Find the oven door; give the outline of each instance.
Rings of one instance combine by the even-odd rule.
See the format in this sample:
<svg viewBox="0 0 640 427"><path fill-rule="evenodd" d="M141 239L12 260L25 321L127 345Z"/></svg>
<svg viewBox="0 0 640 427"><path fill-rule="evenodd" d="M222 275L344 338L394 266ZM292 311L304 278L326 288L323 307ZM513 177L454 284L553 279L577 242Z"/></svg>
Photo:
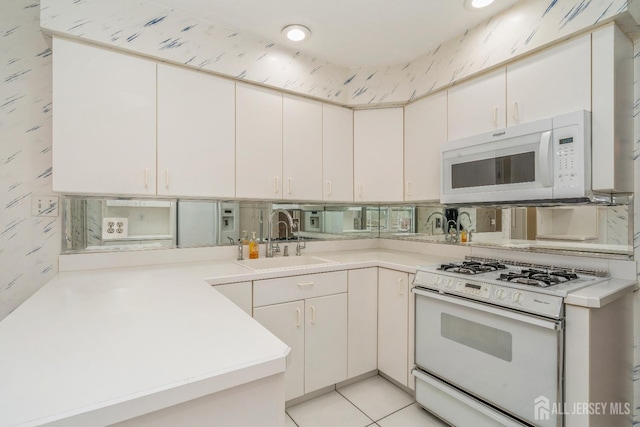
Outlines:
<svg viewBox="0 0 640 427"><path fill-rule="evenodd" d="M562 414L554 415L550 405L563 401L563 323L560 319L555 321L527 315L462 298L415 288L415 362L418 367L502 410L530 423L541 426L562 426ZM540 408L541 402L549 408Z"/></svg>
<svg viewBox="0 0 640 427"><path fill-rule="evenodd" d="M441 203L457 203L553 199L553 179L552 120L544 120L495 133L476 136L444 144L441 153L442 158Z"/></svg>

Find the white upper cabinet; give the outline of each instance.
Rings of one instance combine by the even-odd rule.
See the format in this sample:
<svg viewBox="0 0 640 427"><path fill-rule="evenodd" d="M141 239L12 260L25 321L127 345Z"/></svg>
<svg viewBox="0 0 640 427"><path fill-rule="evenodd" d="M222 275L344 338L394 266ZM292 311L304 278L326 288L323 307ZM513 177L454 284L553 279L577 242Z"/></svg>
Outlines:
<svg viewBox="0 0 640 427"><path fill-rule="evenodd" d="M580 110L591 111L591 35L587 34L562 44L526 58L511 65L507 66L506 76L507 86L507 127L542 119L565 113Z"/></svg>
<svg viewBox="0 0 640 427"><path fill-rule="evenodd" d="M156 62L70 41L53 38L53 103L55 107L53 115L53 190L62 193L83 193L137 195L154 195L156 191Z"/></svg>
<svg viewBox="0 0 640 427"><path fill-rule="evenodd" d="M353 110L328 104L323 104L322 135L323 201L348 202L353 201Z"/></svg>
<svg viewBox="0 0 640 427"><path fill-rule="evenodd" d="M405 139L404 160L405 174L404 201L414 201L438 200L440 196L440 146L447 141L447 94L445 90L411 104L405 107Z"/></svg>
<svg viewBox="0 0 640 427"><path fill-rule="evenodd" d="M634 139L633 135L634 85L633 44L616 25L611 24L592 33L593 43L593 55L592 59L593 75L592 142L592 187L593 191L612 192L632 192L634 179L633 164L633 155Z"/></svg>
<svg viewBox="0 0 640 427"><path fill-rule="evenodd" d="M354 111L354 201L377 202L395 202L403 200L403 108L382 108L384 109L362 110Z"/></svg>
<svg viewBox="0 0 640 427"><path fill-rule="evenodd" d="M283 172L283 198L287 200L322 200L322 127L322 103L289 95L283 95L283 140L282 144Z"/></svg>
<svg viewBox="0 0 640 427"><path fill-rule="evenodd" d="M160 63L158 67L158 177L157 194L170 196L227 197L231 198L235 196L235 82L200 72Z"/></svg>
<svg viewBox="0 0 640 427"><path fill-rule="evenodd" d="M240 198L267 199L282 199L283 180L282 175L282 138L283 134L282 93L246 84L236 83L236 197Z"/></svg>
<svg viewBox="0 0 640 427"><path fill-rule="evenodd" d="M506 123L505 114L506 93L505 84L505 69L501 68L448 89L448 140L456 140L465 137L492 131L496 129L504 128Z"/></svg>

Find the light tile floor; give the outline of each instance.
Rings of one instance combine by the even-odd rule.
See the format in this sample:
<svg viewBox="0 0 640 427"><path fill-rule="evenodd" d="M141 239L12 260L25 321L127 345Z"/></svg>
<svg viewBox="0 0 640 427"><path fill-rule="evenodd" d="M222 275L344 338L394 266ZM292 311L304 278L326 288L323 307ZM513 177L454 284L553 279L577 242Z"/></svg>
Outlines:
<svg viewBox="0 0 640 427"><path fill-rule="evenodd" d="M320 396L287 409L286 427L366 427L370 426L389 427L442 427L447 425L415 404L413 397L404 392L385 379L379 376L374 376Z"/></svg>

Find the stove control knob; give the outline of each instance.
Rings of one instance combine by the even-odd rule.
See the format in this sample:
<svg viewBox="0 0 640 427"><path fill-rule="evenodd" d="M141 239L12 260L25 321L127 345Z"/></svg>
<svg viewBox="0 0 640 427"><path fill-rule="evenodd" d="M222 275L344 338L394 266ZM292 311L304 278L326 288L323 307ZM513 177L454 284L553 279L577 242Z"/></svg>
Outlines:
<svg viewBox="0 0 640 427"><path fill-rule="evenodd" d="M447 288L451 288L453 285L453 280L449 278L445 280L445 285Z"/></svg>
<svg viewBox="0 0 640 427"><path fill-rule="evenodd" d="M514 292L512 295L512 300L517 303L521 303L524 299L525 297L523 293L521 292Z"/></svg>
<svg viewBox="0 0 640 427"><path fill-rule="evenodd" d="M500 288L495 290L495 294L498 299L504 299L506 296L506 292L504 289Z"/></svg>
<svg viewBox="0 0 640 427"><path fill-rule="evenodd" d="M432 282L433 284L437 284L439 280L438 281L438 276L435 276L435 274L432 278Z"/></svg>

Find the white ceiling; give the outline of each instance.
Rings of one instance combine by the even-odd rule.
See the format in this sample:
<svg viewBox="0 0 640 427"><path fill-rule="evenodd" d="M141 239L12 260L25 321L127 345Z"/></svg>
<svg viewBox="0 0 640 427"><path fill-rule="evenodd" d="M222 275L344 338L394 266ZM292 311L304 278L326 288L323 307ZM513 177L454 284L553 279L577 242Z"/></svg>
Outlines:
<svg viewBox="0 0 640 427"><path fill-rule="evenodd" d="M295 49L342 66L351 67L405 62L424 54L441 43L461 34L466 30L516 3L521 0L495 0L494 4L481 10L469 11L463 6L464 0L234 0L156 0L156 3L172 9L180 10L209 22L236 31L250 33L264 40L293 46L292 42L284 41L280 34L282 27L291 24L301 24L310 28L312 35L309 41L296 45Z"/></svg>

